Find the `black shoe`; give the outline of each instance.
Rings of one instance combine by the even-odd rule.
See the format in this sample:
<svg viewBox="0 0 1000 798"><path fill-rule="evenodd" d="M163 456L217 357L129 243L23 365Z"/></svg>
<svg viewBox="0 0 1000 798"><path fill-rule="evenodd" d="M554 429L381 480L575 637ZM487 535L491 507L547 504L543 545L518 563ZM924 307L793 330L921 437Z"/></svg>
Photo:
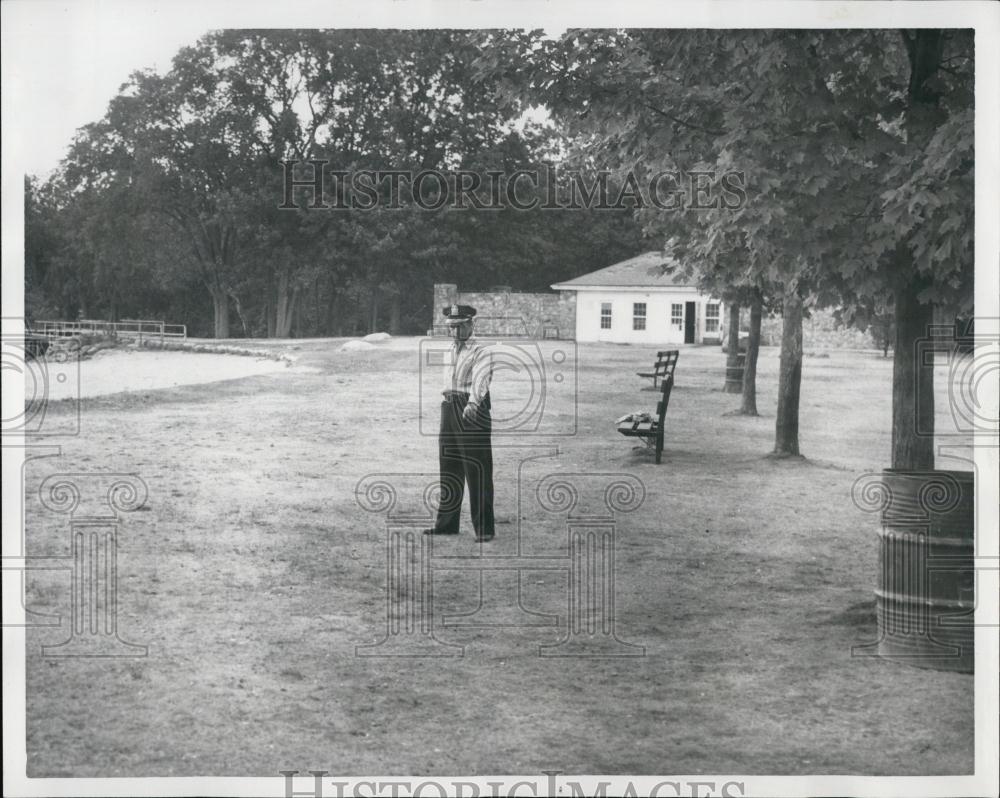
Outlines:
<svg viewBox="0 0 1000 798"><path fill-rule="evenodd" d="M428 535L455 535L459 534L457 529L453 531L445 530L435 527L423 529L423 534Z"/></svg>
<svg viewBox="0 0 1000 798"><path fill-rule="evenodd" d="M490 542L495 538L495 534L491 534L482 536L477 535L475 539L479 542Z"/></svg>

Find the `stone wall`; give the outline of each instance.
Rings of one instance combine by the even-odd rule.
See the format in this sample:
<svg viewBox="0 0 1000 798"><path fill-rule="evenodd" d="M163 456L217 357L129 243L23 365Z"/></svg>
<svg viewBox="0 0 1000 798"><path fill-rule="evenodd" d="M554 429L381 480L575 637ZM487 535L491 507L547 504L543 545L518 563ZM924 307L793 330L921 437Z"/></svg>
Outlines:
<svg viewBox="0 0 1000 798"><path fill-rule="evenodd" d="M803 319L803 348L807 350L836 349L875 349L876 345L868 333L849 327L838 327L832 311L825 309L811 311L810 316ZM762 321L761 344L767 346L781 346L782 320L780 314L773 317L765 317ZM744 309L741 313L741 326L744 330L749 323L749 309Z"/></svg>
<svg viewBox="0 0 1000 798"><path fill-rule="evenodd" d="M432 335L446 334L442 313L445 307L452 304L466 304L477 308L476 334L483 337L506 336L571 340L575 337L576 293L571 291L544 293L525 293L510 291L472 292L460 292L456 284L434 284Z"/></svg>

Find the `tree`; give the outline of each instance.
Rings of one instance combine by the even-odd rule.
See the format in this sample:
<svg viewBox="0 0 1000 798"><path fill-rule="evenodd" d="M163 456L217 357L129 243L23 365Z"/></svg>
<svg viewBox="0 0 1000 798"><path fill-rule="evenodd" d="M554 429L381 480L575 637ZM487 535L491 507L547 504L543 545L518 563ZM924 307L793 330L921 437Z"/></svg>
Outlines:
<svg viewBox="0 0 1000 798"><path fill-rule="evenodd" d="M708 273L719 253L743 241L748 271L761 283L779 287L783 313L782 360L774 455L797 455L802 303L838 304L842 299L892 292L896 303L897 341L894 368L893 466L918 468L932 465L932 440L917 431L931 429L930 372L914 368L914 345L927 330L933 302L967 302L971 289L972 51L969 32L817 31L570 31L554 42L534 33L487 34L495 48L481 59L482 69L515 71L519 88L533 101L547 104L578 138L579 146L614 167L635 172L642 179L671 169L675 174L744 174L746 201L728 207L711 194L672 213L658 214L658 228L685 242L687 257Z"/></svg>
<svg viewBox="0 0 1000 798"><path fill-rule="evenodd" d="M740 414L748 416L758 416L756 401L756 371L760 345L763 310L763 297L760 289L751 289L750 308L749 333L746 360L744 368Z"/></svg>
<svg viewBox="0 0 1000 798"><path fill-rule="evenodd" d="M54 318L101 317L112 319L155 316L155 308L162 303L166 294L182 285L177 240L149 213L132 203L130 193L120 184L71 191L58 173L43 183L31 179L26 183L25 208L27 310L30 316Z"/></svg>
<svg viewBox="0 0 1000 798"><path fill-rule="evenodd" d="M74 275L61 269L63 263L60 256L64 246L64 231L58 224L58 203L51 183L42 183L32 178L26 178L24 211L25 219L25 254L24 269L26 316L29 324L35 320L64 317L76 314L71 301L72 291L68 285Z"/></svg>
<svg viewBox="0 0 1000 798"><path fill-rule="evenodd" d="M921 30L901 33L909 64L904 121L905 139L902 150L889 163L897 172L895 181L885 186L882 226L891 226L896 235L889 252L894 269L896 336L894 354L892 464L893 468L934 469L934 437L920 433L934 428L934 400L933 369L920 367L916 344L930 333L935 300L963 310L970 308L973 277L972 224L973 170L972 57L971 33L964 31ZM882 247L880 231L876 231L875 251Z"/></svg>
<svg viewBox="0 0 1000 798"><path fill-rule="evenodd" d="M730 301L728 308L727 359L727 374L732 369L738 368L740 349L740 304L736 301ZM727 379L723 390L732 393L737 392L740 388Z"/></svg>
<svg viewBox="0 0 1000 798"><path fill-rule="evenodd" d="M80 130L62 167L63 175L72 193L102 199L117 197L130 208L157 215L162 222L169 222L189 248L190 258L213 301L216 337L227 337L229 328L229 292L235 266L236 244L233 233L234 220L227 194L234 189L245 161L226 157L226 127L210 128L191 108L192 97L183 98L173 75L163 77L147 72L136 72L112 101L104 118Z"/></svg>

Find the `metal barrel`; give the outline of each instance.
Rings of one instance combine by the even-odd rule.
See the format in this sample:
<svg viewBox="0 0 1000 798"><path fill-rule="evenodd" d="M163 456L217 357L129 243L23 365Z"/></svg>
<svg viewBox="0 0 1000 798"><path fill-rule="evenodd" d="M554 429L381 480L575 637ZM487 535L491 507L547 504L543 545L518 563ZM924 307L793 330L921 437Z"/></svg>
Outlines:
<svg viewBox="0 0 1000 798"><path fill-rule="evenodd" d="M742 391L742 386L745 364L746 355L740 352L736 357L736 366L727 366L726 373L725 392L730 393L738 393Z"/></svg>
<svg viewBox="0 0 1000 798"><path fill-rule="evenodd" d="M959 471L933 471L919 472L888 469L883 471L884 502L879 540L879 580L876 596L880 656L917 667L971 673L974 667L974 635L973 614L975 606L974 549L974 473Z"/></svg>

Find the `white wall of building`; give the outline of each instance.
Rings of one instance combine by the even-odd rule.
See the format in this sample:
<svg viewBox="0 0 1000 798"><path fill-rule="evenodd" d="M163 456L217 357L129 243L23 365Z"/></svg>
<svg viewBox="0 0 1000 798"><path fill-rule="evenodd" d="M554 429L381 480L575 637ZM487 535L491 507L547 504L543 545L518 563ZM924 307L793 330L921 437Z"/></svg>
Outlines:
<svg viewBox="0 0 1000 798"><path fill-rule="evenodd" d="M694 303L694 343L717 343L721 338L724 309L719 301L699 293L693 288L668 289L664 290L595 288L577 291L576 316L576 340L580 342L599 341L656 345L667 344L679 345L685 343L685 318L692 309L687 303ZM636 303L645 304L645 329L635 329L634 319ZM602 305L611 305L611 328L607 329L601 327ZM714 326L708 318L709 304L718 308L718 321ZM676 324L672 315L674 305L681 305L680 325Z"/></svg>

